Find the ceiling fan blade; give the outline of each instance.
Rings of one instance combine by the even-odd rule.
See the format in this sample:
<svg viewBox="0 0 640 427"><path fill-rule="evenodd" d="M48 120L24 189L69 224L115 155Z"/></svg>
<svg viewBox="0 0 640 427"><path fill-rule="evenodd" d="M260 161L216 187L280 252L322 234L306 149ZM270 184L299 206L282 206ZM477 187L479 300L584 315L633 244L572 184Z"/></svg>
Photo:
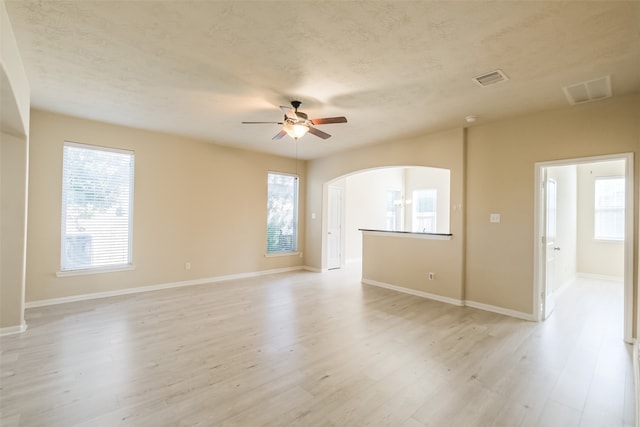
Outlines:
<svg viewBox="0 0 640 427"><path fill-rule="evenodd" d="M327 139L331 137L331 135L327 133L310 126L308 132L323 139Z"/></svg>
<svg viewBox="0 0 640 427"><path fill-rule="evenodd" d="M312 118L311 123L315 125L325 124L342 123L346 123L347 121L346 117L332 117L330 118L321 118L313 119Z"/></svg>
<svg viewBox="0 0 640 427"><path fill-rule="evenodd" d="M282 130L271 139L273 140L278 140L285 136L287 134L285 130Z"/></svg>
<svg viewBox="0 0 640 427"><path fill-rule="evenodd" d="M282 110L286 117L297 121L298 117L295 112L291 107L281 106L280 105L281 110Z"/></svg>
<svg viewBox="0 0 640 427"><path fill-rule="evenodd" d="M281 122L250 122L244 121L240 123L243 124L277 124L281 125L285 123Z"/></svg>

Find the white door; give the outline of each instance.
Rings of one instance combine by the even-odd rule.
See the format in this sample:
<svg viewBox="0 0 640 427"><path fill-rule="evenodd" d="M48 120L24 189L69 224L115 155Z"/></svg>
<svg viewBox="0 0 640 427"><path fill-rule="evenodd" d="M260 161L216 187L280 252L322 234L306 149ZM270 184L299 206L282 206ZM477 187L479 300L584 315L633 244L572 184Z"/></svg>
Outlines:
<svg viewBox="0 0 640 427"><path fill-rule="evenodd" d="M327 269L336 269L341 267L342 239L342 227L343 205L343 189L339 187L333 187L329 186L328 191L328 203L327 246L328 250L327 257Z"/></svg>
<svg viewBox="0 0 640 427"><path fill-rule="evenodd" d="M544 307L544 314L543 318L546 319L550 316L555 306L555 299L554 290L556 286L556 268L555 255L560 249L557 245L557 184L555 180L549 179L546 169L543 175L545 180L544 184L545 196L543 199L545 201L544 228L544 240L545 278L544 295L543 299Z"/></svg>

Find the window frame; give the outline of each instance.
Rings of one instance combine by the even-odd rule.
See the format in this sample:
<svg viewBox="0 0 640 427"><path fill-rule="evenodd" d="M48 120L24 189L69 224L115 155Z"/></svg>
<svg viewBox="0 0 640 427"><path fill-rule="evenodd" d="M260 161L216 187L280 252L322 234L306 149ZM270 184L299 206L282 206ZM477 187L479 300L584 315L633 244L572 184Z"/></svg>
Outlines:
<svg viewBox="0 0 640 427"><path fill-rule="evenodd" d="M56 272L56 276L60 277L116 271L131 270L135 269L133 262L133 224L134 202L135 153L133 150L129 150L68 141L64 141L62 153L61 211L60 271ZM68 200L67 194L70 190L67 188L66 175L67 172L66 165L67 158L66 151L68 147L77 149L90 150L105 153L114 153L126 155L130 157L129 164L129 176L124 179L128 186L128 193L127 202L128 206L127 217L127 242L126 247L127 253L125 262L100 265L93 264L86 266L68 265L65 261L67 249L67 239L68 235L67 226L68 214L67 216Z"/></svg>
<svg viewBox="0 0 640 427"><path fill-rule="evenodd" d="M299 205L300 179L298 175L296 174L274 171L267 171L267 204L266 229L265 236L266 240L265 245L265 257L275 257L280 256L295 255L299 254L298 250L299 240ZM270 175L275 175L294 178L293 210L292 217L293 223L291 227L293 231L292 248L285 250L270 250L269 242L270 240L269 230L270 204Z"/></svg>
<svg viewBox="0 0 640 427"><path fill-rule="evenodd" d="M606 242L621 242L625 240L625 226L626 186L626 181L624 176L618 175L612 175L610 176L596 176L594 179L594 189L593 234L593 238L595 241ZM622 198L620 206L599 206L598 189L598 183L602 181L618 180L622 182ZM604 211L620 211L622 220L622 229L619 236L607 235L603 234L599 227L598 214L606 213Z"/></svg>
<svg viewBox="0 0 640 427"><path fill-rule="evenodd" d="M412 219L411 226L412 232L423 233L437 233L437 209L438 193L437 188L417 188L412 191ZM433 200L433 210L424 212L418 212L418 208L420 204L418 196L420 193L424 193L427 197ZM433 230L426 231L426 227L423 227L423 231L417 230L417 223L420 219L432 218Z"/></svg>
<svg viewBox="0 0 640 427"><path fill-rule="evenodd" d="M385 230L394 231L401 231L402 229L403 205L402 190L397 188L386 188L385 193L386 208L385 211Z"/></svg>

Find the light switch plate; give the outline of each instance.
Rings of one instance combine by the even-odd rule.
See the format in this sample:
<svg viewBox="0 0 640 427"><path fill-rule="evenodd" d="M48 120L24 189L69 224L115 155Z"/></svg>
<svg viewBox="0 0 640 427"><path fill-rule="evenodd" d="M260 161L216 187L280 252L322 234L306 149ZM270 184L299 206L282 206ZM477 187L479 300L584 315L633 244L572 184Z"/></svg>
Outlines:
<svg viewBox="0 0 640 427"><path fill-rule="evenodd" d="M501 222L501 218L500 214L496 213L491 213L490 216L490 222L493 223L499 223Z"/></svg>

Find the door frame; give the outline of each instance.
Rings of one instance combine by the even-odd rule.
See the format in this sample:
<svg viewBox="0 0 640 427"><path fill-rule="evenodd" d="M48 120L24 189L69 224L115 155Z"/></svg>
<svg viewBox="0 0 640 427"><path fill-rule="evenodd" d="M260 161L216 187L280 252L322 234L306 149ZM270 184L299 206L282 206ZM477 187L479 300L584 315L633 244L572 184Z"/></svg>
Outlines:
<svg viewBox="0 0 640 427"><path fill-rule="evenodd" d="M543 222L541 226L544 233L543 241L540 246L544 248L544 281L545 279L543 304L540 308L541 313L541 317L544 321L550 316L554 309L556 296L553 284L557 275L557 265L555 259L555 252L549 253L549 249L553 246L555 248L557 244L557 228L555 237L551 240L548 234L549 228L549 213L550 207L549 203L550 199L550 194L549 187L552 182L554 183L554 202L557 210L558 199L557 194L557 181L550 178L547 168L543 168L541 180L542 186L540 190L544 202L542 208ZM552 263L553 271L549 272L550 259ZM550 282L550 278L554 280Z"/></svg>
<svg viewBox="0 0 640 427"><path fill-rule="evenodd" d="M543 320L543 305L542 293L545 289L546 245L542 242L544 218L544 200L545 192L540 187L547 167L575 165L616 160L625 160L625 231L624 256L624 340L629 343L633 342L633 261L634 253L633 238L635 233L634 214L634 158L633 153L621 153L608 155L568 159L535 163L534 240L534 283L533 308L534 320L539 321Z"/></svg>
<svg viewBox="0 0 640 427"><path fill-rule="evenodd" d="M344 207L345 197L345 191L344 187L337 186L329 184L327 187L327 194L328 198L327 205L327 230L324 237L326 238L326 258L327 262L326 269L332 269L341 268L344 264L344 246L345 242L344 229L344 217L345 211ZM339 191L340 195L340 211L338 217L339 223L339 249L340 253L338 259L339 259L339 263L338 267L334 267L330 265L329 266L331 245L329 243L329 239L328 235L330 232L329 226L330 220L330 214L332 210L332 201L331 192L334 191Z"/></svg>

